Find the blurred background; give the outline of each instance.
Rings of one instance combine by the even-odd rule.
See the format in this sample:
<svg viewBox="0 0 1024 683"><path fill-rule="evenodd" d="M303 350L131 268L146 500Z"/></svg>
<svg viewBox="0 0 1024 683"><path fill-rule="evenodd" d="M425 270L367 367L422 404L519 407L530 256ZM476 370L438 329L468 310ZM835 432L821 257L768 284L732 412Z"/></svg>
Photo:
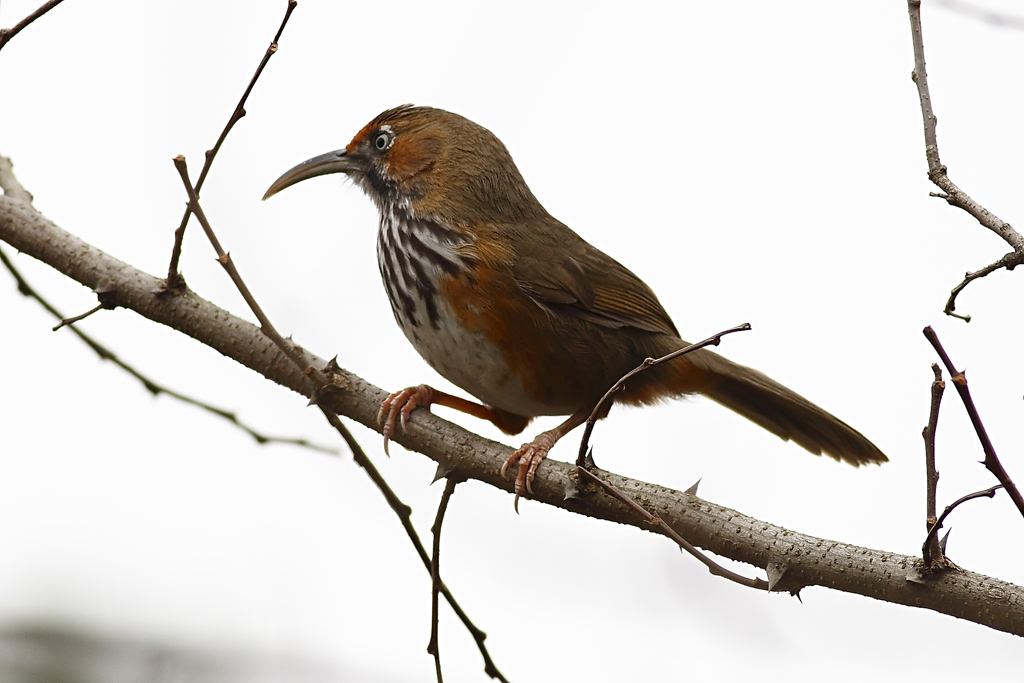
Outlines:
<svg viewBox="0 0 1024 683"><path fill-rule="evenodd" d="M949 291L963 276L1008 252L1005 243L929 193L906 5L898 2L333 3L302 0L202 191L204 210L278 330L388 390L425 381L450 389L417 355L395 324L376 270L376 209L337 175L308 182L261 204L262 193L284 170L313 155L340 148L379 111L406 102L449 108L490 128L506 143L535 194L551 213L644 278L691 341L745 321L754 331L727 338L720 351L787 384L863 431L892 462L858 470L807 454L702 398L614 412L595 430L595 456L604 469L683 490L700 477L702 497L799 532L899 553L918 555L924 534L923 430L935 357L920 330L932 324L959 368L967 368L975 400L1007 470L1024 481L1020 443L1024 274L1000 272L970 285L957 302L969 325L941 314ZM78 324L155 381L231 410L266 434L305 438L338 450L335 456L291 446L262 446L220 418L166 397L152 398L135 379L95 355L0 272L3 365L0 408L0 680L13 681L431 681L429 580L393 514L320 416L301 399L185 337L123 310L101 312ZM515 516L511 496L471 482L457 488L444 525L443 578L487 639L495 664L513 681L565 678L656 680L700 676L851 680L926 674L941 681L975 673L1010 681L1024 656L1021 639L933 613L810 587L801 596L763 595L715 578L663 538L524 502ZM170 158L184 153L195 177L281 22L285 0L65 3L14 38L0 53L0 146L40 210L64 229L147 272L163 275L186 198ZM954 181L1005 221L1021 223L1023 12L1015 1L924 2L925 45L942 157ZM956 510L947 551L957 565L1009 581L1024 583L1023 520L1003 494ZM939 506L994 483L956 392L948 390L938 430ZM385 459L378 434L353 425L357 437L408 505L426 542L440 492L430 460L396 447ZM195 223L187 235L180 270L199 295L250 319ZM487 681L475 644L447 607L441 607L441 652L447 681ZM30 258L15 255L16 266L67 316L95 306L93 294ZM41 0L2 0L0 26L13 26ZM521 442L443 408L438 414L513 446ZM551 456L571 461L580 435L572 434Z"/></svg>

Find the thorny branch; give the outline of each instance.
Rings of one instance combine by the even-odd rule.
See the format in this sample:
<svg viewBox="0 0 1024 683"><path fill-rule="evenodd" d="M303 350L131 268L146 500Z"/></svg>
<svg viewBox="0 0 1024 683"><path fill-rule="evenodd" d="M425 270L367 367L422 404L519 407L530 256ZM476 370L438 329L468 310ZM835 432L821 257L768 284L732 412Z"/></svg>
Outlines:
<svg viewBox="0 0 1024 683"><path fill-rule="evenodd" d="M957 371L934 331L931 327L926 327L923 332L939 356L950 375L954 386L959 394L976 432L985 454L983 463L1004 487L1022 515L1024 515L1024 499L1004 468L996 454L994 447L983 425L979 414L970 393L965 372Z"/></svg>
<svg viewBox="0 0 1024 683"><path fill-rule="evenodd" d="M273 39L267 49L262 60L212 149L208 150L205 155L206 159L194 188L197 196L200 192L214 160L227 136L237 122L246 115L244 105L254 86L272 56L276 53L281 36L290 17L297 5L297 0L289 0L285 15ZM186 208L180 223L174 234L175 238L165 286L168 291L182 287L183 281L178 269L179 262L185 230L191 214L191 208Z"/></svg>
<svg viewBox="0 0 1024 683"><path fill-rule="evenodd" d="M613 386L608 389L592 411L587 421L576 464L578 476L585 477L602 487L609 494L636 512L654 527L673 540L684 550L708 567L712 574L746 586L762 590L771 590L769 584L760 579L751 579L730 571L715 562L682 537L678 532L624 493L588 470L594 466L588 447L594 426L616 393L621 390L629 379L655 366L708 346L719 345L723 336L740 331L749 331L751 327L749 323L744 323L716 334L702 341L676 350L657 359L649 358L618 380ZM569 495L576 495L577 491L573 490ZM692 493L696 493L695 486Z"/></svg>
<svg viewBox="0 0 1024 683"><path fill-rule="evenodd" d="M706 566L712 575L718 576L748 587L767 591L771 590L768 582L758 578L752 579L733 572L716 563L686 540L670 526L657 516L651 513L638 503L620 490L585 468L577 466L577 475L583 477L600 486L610 495L644 518L652 527L670 538L684 550Z"/></svg>
<svg viewBox="0 0 1024 683"><path fill-rule="evenodd" d="M326 419L339 433L352 451L355 462L364 469L395 512L415 549L426 571L432 571L431 561L411 521L411 508L403 503L388 485L386 481L335 412L318 404ZM461 607L442 580L438 586L440 592L473 638L484 661L484 670L487 675L503 683L509 682L497 668L484 644L487 634L476 626ZM328 363L327 367L342 371L334 364Z"/></svg>
<svg viewBox="0 0 1024 683"><path fill-rule="evenodd" d="M586 466L589 441L596 423L613 398L615 394L623 388L628 380L654 366L674 359L701 348L719 345L723 336L742 331L749 331L752 326L748 323L744 323L721 332L700 342L679 349L657 359L649 358L618 380L600 399L588 418L582 438L576 463L578 467Z"/></svg>
<svg viewBox="0 0 1024 683"><path fill-rule="evenodd" d="M449 501L459 481L454 476L446 478L446 485L439 504L434 523L431 528L433 536L433 548L431 566L432 587L431 612L431 636L426 651L434 657L435 663L436 676L438 683L443 683L439 646L439 606L438 595L441 584L439 564L440 558L440 538L442 525Z"/></svg>
<svg viewBox="0 0 1024 683"><path fill-rule="evenodd" d="M955 300L959 293L971 282L1001 268L1012 270L1024 261L1024 238L1010 225L993 214L974 200L950 180L945 166L941 163L937 142L937 118L933 110L926 72L921 19L921 0L908 0L915 65L911 76L917 86L923 116L926 158L928 165L928 177L943 192L931 194L969 213L983 226L991 230L1010 245L1013 250L995 262L977 271L967 273L962 282L953 289L944 309L945 314L970 322L970 316L955 313Z"/></svg>
<svg viewBox="0 0 1024 683"><path fill-rule="evenodd" d="M261 444L272 443L288 444L328 453L336 453L334 449L318 445L301 438L277 437L267 435L240 421L235 413L173 390L153 380L122 360L112 351L76 326L72 325L68 328L102 359L112 362L140 382L146 390L155 396L162 394L214 414L230 422ZM31 286L4 251L0 248L0 262L5 266L17 283L19 292L36 301L46 310L61 322L54 330L69 322L53 305ZM0 187L6 196L30 206L32 197L21 185L13 174L12 165L8 158L0 156Z"/></svg>

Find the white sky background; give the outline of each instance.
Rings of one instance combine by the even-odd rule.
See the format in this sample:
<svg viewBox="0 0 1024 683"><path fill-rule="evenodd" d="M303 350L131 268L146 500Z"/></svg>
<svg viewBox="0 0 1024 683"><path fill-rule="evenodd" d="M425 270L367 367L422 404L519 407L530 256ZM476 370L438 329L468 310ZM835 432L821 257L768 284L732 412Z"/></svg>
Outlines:
<svg viewBox="0 0 1024 683"><path fill-rule="evenodd" d="M978 407L1008 470L1024 483L1020 444L1024 273L999 273L971 285L958 301L970 325L940 313L952 285L1009 249L965 214L929 196L906 6L899 2L587 3L586 8L540 4L301 2L201 194L207 215L278 330L384 388L443 381L420 360L392 320L375 261L376 211L362 193L336 176L303 183L262 204L261 194L280 173L312 155L342 147L374 114L405 101L454 110L490 128L506 143L534 192L551 213L645 278L691 341L748 320L755 330L726 339L722 353L770 373L872 437L893 462L859 470L809 455L703 399L614 412L595 430L595 456L605 469L681 489L702 477L701 496L799 532L914 555L924 531L923 447L933 354L920 329L933 324L958 366L967 368ZM51 620L114 635L326 659L359 680L433 680L429 655L429 580L389 508L346 452L339 459L285 446L262 447L222 420L164 397L152 399L134 379L96 356L0 274L4 369L0 405L0 626ZM884 671L886 679L930 671L942 681L982 670L995 681L1021 669L1022 640L937 614L810 587L797 600L757 593L716 578L662 538L524 501L516 517L511 496L470 482L457 488L444 526L442 573L464 608L483 630L496 664L512 680L664 680L698 676L854 680ZM69 231L149 273L163 275L185 199L170 158L184 153L195 177L280 22L285 0L151 3L66 1L0 51L0 146L42 212ZM955 181L1004 220L1023 224L1020 64L1024 63L1024 31L1001 29L924 2L925 43L942 157ZM337 442L324 420L296 396L176 333L120 309L95 315L79 325L157 381L230 409L268 433ZM966 569L1024 583L1023 521L1002 493L954 512L948 554ZM939 429L940 505L993 484L961 403L949 388ZM441 491L431 461L396 447L386 460L377 434L354 425L356 435L414 514L425 543ZM198 294L251 319L194 221L187 236L181 271ZM486 681L473 640L445 606L440 641L447 681ZM27 257L16 264L68 316L94 306L91 293ZM12 26L41 1L3 0L0 25ZM514 446L522 441L442 409L441 415ZM574 432L552 457L571 461L580 435ZM984 5L1013 14L1017 2Z"/></svg>

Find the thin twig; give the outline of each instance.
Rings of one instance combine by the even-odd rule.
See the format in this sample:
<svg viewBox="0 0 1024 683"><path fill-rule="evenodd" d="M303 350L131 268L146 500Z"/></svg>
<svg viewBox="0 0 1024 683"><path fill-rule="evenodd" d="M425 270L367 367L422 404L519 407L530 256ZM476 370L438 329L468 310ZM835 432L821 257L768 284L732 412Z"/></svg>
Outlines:
<svg viewBox="0 0 1024 683"><path fill-rule="evenodd" d="M297 0L288 0L286 13L271 43L267 49L257 69L212 149L206 151L204 164L195 186L195 192L198 197L214 160L228 134L236 123L246 115L244 105L254 86L272 56L276 53L281 36L290 17L297 5ZM185 230L191 214L191 208L187 208L174 234L175 238L164 291L179 288L183 283L178 267Z"/></svg>
<svg viewBox="0 0 1024 683"><path fill-rule="evenodd" d="M441 585L439 564L440 556L440 538L442 525L448 504L458 482L455 477L448 477L438 508L434 523L431 528L433 539L431 570L432 585L431 598L431 636L426 651L434 657L437 682L443 683L443 680L439 649L439 590Z"/></svg>
<svg viewBox="0 0 1024 683"><path fill-rule="evenodd" d="M950 375L954 385L962 400L980 441L985 455L983 463L1004 487L1021 514L1024 515L1024 499L1004 468L996 454L994 447L983 425L979 414L970 393L965 373L955 369L951 360L931 327L925 327L924 334L936 351Z"/></svg>
<svg viewBox="0 0 1024 683"><path fill-rule="evenodd" d="M317 369L305 367L301 355L297 353L293 345L285 340L274 327L245 284L229 254L223 249L199 202L196 192L189 179L186 159L180 155L172 160L185 187L189 200L188 204L191 212L199 221L217 255L217 260L224 269L259 322L263 333L273 341L284 354L307 373L320 373ZM318 384L323 385L326 381L321 378Z"/></svg>
<svg viewBox="0 0 1024 683"><path fill-rule="evenodd" d="M362 467L384 496L389 505L398 517L426 570L431 572L431 560L411 521L411 509L400 500L344 424L336 414L318 405L327 420L339 433L352 451L355 462ZM484 643L488 635L472 622L442 580L439 586L439 590L458 617L473 637L484 660L485 672L492 678L505 683L509 683L494 664Z"/></svg>
<svg viewBox="0 0 1024 683"><path fill-rule="evenodd" d="M37 19L61 3L63 0L49 0L27 16L20 22L10 29L0 28L0 49L17 34Z"/></svg>
<svg viewBox="0 0 1024 683"><path fill-rule="evenodd" d="M942 194L932 194L945 200L951 205L965 211L975 218L979 223L997 234L1012 247L1013 251L995 263L967 276L951 293L944 310L946 314L969 322L970 316L955 313L955 299L968 283L1001 268L1012 270L1014 266L1024 263L1024 238L1008 224L980 205L949 179L946 168L941 162L937 142L937 118L933 110L928 84L924 53L921 17L921 0L908 0L915 66L911 76L917 86L923 117L926 155L929 179L942 190Z"/></svg>
<svg viewBox="0 0 1024 683"><path fill-rule="evenodd" d="M81 314L67 318L62 318L58 324L52 327L52 331L57 331L63 327L80 321L105 308L105 304L101 303L93 308Z"/></svg>
<svg viewBox="0 0 1024 683"><path fill-rule="evenodd" d="M293 445L321 452L336 454L335 449L315 444L301 438L279 437L269 436L241 422L235 413L215 406L164 386L151 379L123 361L113 352L76 326L70 326L69 330L88 346L102 359L112 362L137 380L154 396L164 394L181 402L189 404L216 415L230 422L249 435L260 444L274 443ZM22 294L37 301L41 306L57 319L63 319L62 314L35 290L24 278L4 251L0 248L0 261L13 276Z"/></svg>
<svg viewBox="0 0 1024 683"><path fill-rule="evenodd" d="M935 378L931 386L931 397L929 419L922 435L925 442L926 485L926 529L931 529L936 523L936 494L939 475L936 467L935 454L935 440L940 406L945 384L942 378L942 372L938 365L933 363L931 367ZM942 559L942 552L937 539L933 534L929 534L930 542L926 542L923 549L923 558L925 565L929 567Z"/></svg>
<svg viewBox="0 0 1024 683"><path fill-rule="evenodd" d="M946 507L942 514L931 526L922 548L927 557L928 548L931 543L937 543L937 531L941 528L946 517L957 507L961 504L970 500L983 497L993 498L997 490L1004 488L1004 484L997 484L991 488L966 495L962 497L950 505Z"/></svg>
<svg viewBox="0 0 1024 683"><path fill-rule="evenodd" d="M749 331L752 326L748 323L744 323L721 332L702 341L677 350L657 359L649 358L618 380L604 395L596 405L586 423L580 446L576 463L578 467L586 467L589 442L596 422L610 403L615 393L621 390L629 379L653 366L672 360L680 356L707 346L715 346L719 345L723 336L740 331Z"/></svg>
<svg viewBox="0 0 1024 683"><path fill-rule="evenodd" d="M222 247L200 204L194 189L189 181L186 160L180 155L174 159L174 164L185 187L191 210L199 222L217 254L217 260L223 267L259 322L263 333L301 370L313 387L309 393L328 421L339 433L352 450L354 459L368 474L384 495L390 507L399 517L410 539L420 555L426 569L430 572L430 560L411 522L411 510L394 493L351 434L336 415L322 406L319 401L320 393L330 389L330 380L322 369L305 364L301 354L292 343L284 339L273 326L242 279L229 255ZM486 673L492 677L507 683L492 661L484 643L486 634L475 626L460 608L448 590L442 586L441 590L476 642L484 660Z"/></svg>
<svg viewBox="0 0 1024 683"><path fill-rule="evenodd" d="M970 322L971 318L970 314L962 315L954 313L955 307L955 300L958 295L970 282L988 275L996 270L1003 269L1012 270L1024 260L1024 253L1010 252L995 262L976 271L966 273L962 281L952 289L944 310L945 314Z"/></svg>
<svg viewBox="0 0 1024 683"><path fill-rule="evenodd" d="M603 488L607 493L642 516L648 522L674 541L684 550L706 566L712 574L728 579L742 585L760 590L769 590L769 584L762 579L745 577L729 570L718 564L687 541L673 529L658 517L649 512L626 494L583 467L576 467L578 475L586 477Z"/></svg>
<svg viewBox="0 0 1024 683"><path fill-rule="evenodd" d="M165 394L175 399L214 414L230 422L248 434L259 444L273 443L288 444L328 453L335 453L334 449L318 445L301 438L269 436L241 422L235 413L178 392L154 381L123 361L112 351L75 326L70 326L70 330L95 352L102 359L110 361L141 382L145 389L155 396ZM35 300L54 317L63 321L72 322L85 316L67 319L28 283L4 252L0 249L0 260L14 278L21 293ZM29 205L32 201L32 196L21 184L13 172L13 164L9 158L0 155L0 189L4 190L5 195ZM107 290L96 292L102 301L91 313L101 308L110 307L110 302L104 300ZM58 330L64 322L53 328Z"/></svg>

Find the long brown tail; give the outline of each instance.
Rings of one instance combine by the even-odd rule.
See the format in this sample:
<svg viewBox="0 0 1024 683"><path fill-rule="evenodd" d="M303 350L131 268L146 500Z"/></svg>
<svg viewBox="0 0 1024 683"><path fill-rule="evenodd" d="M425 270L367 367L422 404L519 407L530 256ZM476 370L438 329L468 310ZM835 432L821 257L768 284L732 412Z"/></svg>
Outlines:
<svg viewBox="0 0 1024 683"><path fill-rule="evenodd" d="M884 462L889 459L869 440L850 426L801 396L758 371L735 363L711 351L701 349L669 364L676 366L668 371L678 379L679 393L700 393L738 413L785 440L791 440L814 454L824 454L855 466L863 464Z"/></svg>

